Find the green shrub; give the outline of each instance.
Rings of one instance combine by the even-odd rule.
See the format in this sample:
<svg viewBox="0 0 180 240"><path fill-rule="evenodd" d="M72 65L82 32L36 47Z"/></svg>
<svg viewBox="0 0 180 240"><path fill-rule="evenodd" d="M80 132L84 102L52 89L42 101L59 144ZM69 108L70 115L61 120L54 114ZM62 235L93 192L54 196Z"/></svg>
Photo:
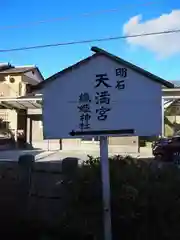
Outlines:
<svg viewBox="0 0 180 240"><path fill-rule="evenodd" d="M171 166L160 169L154 169L146 162L134 159L128 156L124 158L121 156L116 156L108 160L110 163L111 189L112 221L113 239L133 239L137 240L144 239L180 239L180 230L179 226L180 218L180 171L175 167ZM94 158L89 156L88 160L80 168L72 187L72 198L68 214L65 219L61 219L61 225L64 221L68 222L68 229L76 230L84 234L91 233L99 239L102 239L103 228L102 215L102 196L100 163L99 158Z"/></svg>
<svg viewBox="0 0 180 240"><path fill-rule="evenodd" d="M120 156L115 156L109 159L110 166L111 192L112 225L113 239L149 240L155 239L162 240L180 240L180 230L179 226L180 218L180 171L177 167L169 165L159 168L153 166L147 161L138 160L128 156L124 157ZM88 160L80 166L73 181L65 183L69 194L70 192L68 206L59 218L59 225L50 231L42 226L36 231L43 237L35 239L79 239L77 240L86 239L103 239L103 218L101 174L100 163L100 159L88 156ZM31 228L30 230L31 234L37 235Z"/></svg>

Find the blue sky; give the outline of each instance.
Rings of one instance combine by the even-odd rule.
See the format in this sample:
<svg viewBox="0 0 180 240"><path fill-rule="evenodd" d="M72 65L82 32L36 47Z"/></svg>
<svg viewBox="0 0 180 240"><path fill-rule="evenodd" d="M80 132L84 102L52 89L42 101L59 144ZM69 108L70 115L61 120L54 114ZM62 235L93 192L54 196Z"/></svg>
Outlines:
<svg viewBox="0 0 180 240"><path fill-rule="evenodd" d="M165 0L148 1L128 0L124 2L118 0L104 1L101 0L81 1L37 0L33 0L26 2L23 0L2 1L1 5L0 26L1 35L0 42L0 49L16 48L25 46L38 45L60 42L64 42L123 35L123 28L133 16L142 15L142 22L147 22L153 19L157 19L163 14L169 14L174 10L180 10L180 2L176 0L171 1ZM59 47L34 50L0 53L0 62L10 62L15 65L23 65L36 64L40 69L45 77L47 77L55 73L89 55L91 46L96 46L101 47L121 57L150 71L151 72L168 80L176 80L180 79L180 47L175 47L180 39L180 33L171 36L167 43L165 37L158 40L154 38L149 42L142 40L129 42L122 40L78 45L64 46ZM167 26L167 22L169 27L174 26L180 28L180 12L177 13L164 20L162 19L161 24L152 23L149 27L149 31L156 31ZM3 28L4 26L21 25L30 22L55 18L65 17L70 16L70 18L59 21L50 22L42 24L16 28ZM120 9L114 12L99 14L95 14L88 17L82 16L82 13L93 12L108 9L115 9ZM145 25L138 25L135 23L134 27L128 27L127 33L131 34L133 30L138 31L139 27L148 31ZM155 46L157 42L159 45Z"/></svg>

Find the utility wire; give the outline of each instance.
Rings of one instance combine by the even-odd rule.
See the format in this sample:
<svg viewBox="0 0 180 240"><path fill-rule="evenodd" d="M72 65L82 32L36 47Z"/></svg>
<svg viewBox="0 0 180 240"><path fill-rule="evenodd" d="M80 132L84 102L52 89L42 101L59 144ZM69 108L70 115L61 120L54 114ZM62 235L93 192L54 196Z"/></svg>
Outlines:
<svg viewBox="0 0 180 240"><path fill-rule="evenodd" d="M132 7L139 6L146 6L151 4L158 3L157 1L151 1L151 2L135 4L122 4L121 7L117 8L107 9L96 11L83 13L81 14L77 14L74 16L71 15L62 17L53 18L36 21L28 22L22 24L12 25L8 25L0 26L0 30L12 29L21 28L25 28L42 24L53 22L61 21L70 20L79 16L84 17L90 17L96 15L98 16L99 15L103 14L116 12L121 11L125 8L128 7L128 10L132 5Z"/></svg>
<svg viewBox="0 0 180 240"><path fill-rule="evenodd" d="M120 36L111 37L92 39L85 40L66 42L61 42L52 44L38 45L26 47L13 48L7 49L0 49L0 53L7 52L23 51L28 50L36 49L53 47L62 46L73 45L90 43L97 42L110 41L115 40L132 38L143 37L154 35L159 35L168 34L179 33L180 31L180 29L175 29L177 30L167 30L163 31L146 33L130 35Z"/></svg>

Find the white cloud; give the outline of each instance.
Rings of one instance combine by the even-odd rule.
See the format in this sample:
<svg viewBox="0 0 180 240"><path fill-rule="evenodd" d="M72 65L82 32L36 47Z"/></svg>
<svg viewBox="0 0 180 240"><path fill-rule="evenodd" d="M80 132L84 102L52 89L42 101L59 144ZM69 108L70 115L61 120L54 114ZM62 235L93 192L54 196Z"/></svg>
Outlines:
<svg viewBox="0 0 180 240"><path fill-rule="evenodd" d="M128 22L124 24L123 29L123 34L126 35L139 34L143 33L156 32L168 30L171 30L180 29L180 10L173 10L172 12L168 14L164 14L157 18L142 22L142 15L138 15L131 18ZM141 46L156 53L160 57L166 57L170 56L174 54L180 53L180 33L174 33L172 34L154 35L143 37L131 38L127 38L127 42L132 45Z"/></svg>

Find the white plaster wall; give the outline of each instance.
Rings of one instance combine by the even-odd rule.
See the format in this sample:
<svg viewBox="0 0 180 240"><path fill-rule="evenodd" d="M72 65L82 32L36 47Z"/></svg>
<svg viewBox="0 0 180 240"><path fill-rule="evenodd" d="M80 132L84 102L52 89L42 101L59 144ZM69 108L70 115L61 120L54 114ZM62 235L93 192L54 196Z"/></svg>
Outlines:
<svg viewBox="0 0 180 240"><path fill-rule="evenodd" d="M45 138L67 138L69 137L68 133L73 130L78 131L79 129L80 116L77 108L79 95L83 92L88 92L91 98L93 99L97 91L104 91L108 90L111 96L111 103L110 105L112 110L108 113L108 117L106 121L97 121L97 116L95 113L97 106L94 99L91 104L92 115L91 122L91 129L94 130L115 129L134 128L136 131L136 135L145 136L157 135L161 134L161 98L162 94L161 89L161 85L142 75L130 69L127 70L128 74L125 80L125 90L115 90L116 80L124 80L117 76L115 72L116 68L125 67L104 56L98 56L70 71L45 86L43 93L44 102L43 109L44 131ZM109 83L112 87L107 89L103 86L99 87L99 89L95 89L96 74L103 74L106 73L109 78Z"/></svg>

